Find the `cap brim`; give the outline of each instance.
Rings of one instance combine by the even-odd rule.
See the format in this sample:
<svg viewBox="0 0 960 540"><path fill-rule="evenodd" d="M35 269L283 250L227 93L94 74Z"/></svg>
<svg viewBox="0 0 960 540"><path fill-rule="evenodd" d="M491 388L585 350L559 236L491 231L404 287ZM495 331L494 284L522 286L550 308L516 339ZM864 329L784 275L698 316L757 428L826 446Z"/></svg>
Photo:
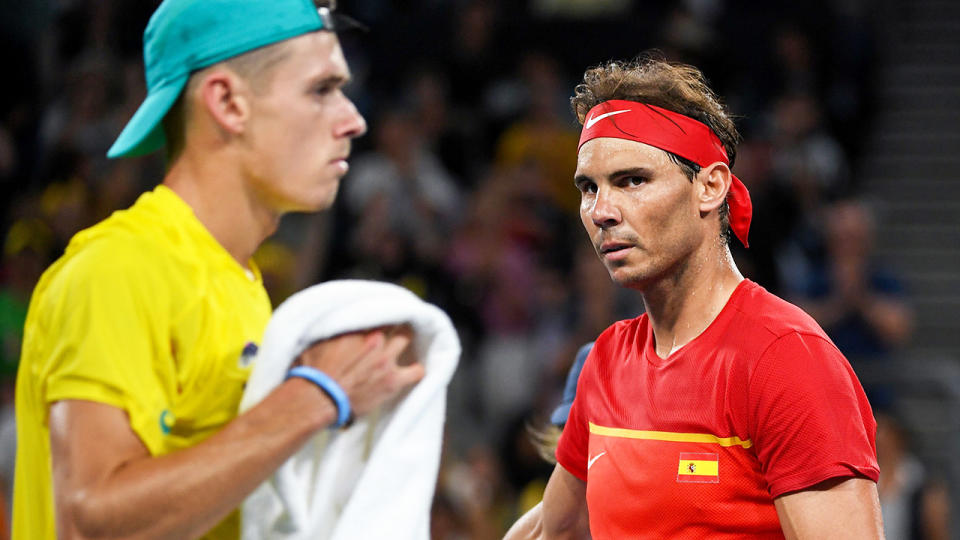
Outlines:
<svg viewBox="0 0 960 540"><path fill-rule="evenodd" d="M564 403L557 407L551 414L550 421L553 425L560 427L564 426L567 422L572 403Z"/></svg>
<svg viewBox="0 0 960 540"><path fill-rule="evenodd" d="M357 20L347 15L336 12L330 14L332 20L332 24L330 29L338 33L343 32L354 31L369 32L369 27Z"/></svg>
<svg viewBox="0 0 960 540"><path fill-rule="evenodd" d="M154 151L165 145L165 138L162 126L163 119L176 101L189 78L185 76L151 91L108 151L107 156L111 158L140 156Z"/></svg>
<svg viewBox="0 0 960 540"><path fill-rule="evenodd" d="M576 394L579 376L587 358L595 342L590 342L580 347L576 355L575 359L568 373L563 394L563 400L559 406L552 412L550 420L554 425L563 426L566 422Z"/></svg>

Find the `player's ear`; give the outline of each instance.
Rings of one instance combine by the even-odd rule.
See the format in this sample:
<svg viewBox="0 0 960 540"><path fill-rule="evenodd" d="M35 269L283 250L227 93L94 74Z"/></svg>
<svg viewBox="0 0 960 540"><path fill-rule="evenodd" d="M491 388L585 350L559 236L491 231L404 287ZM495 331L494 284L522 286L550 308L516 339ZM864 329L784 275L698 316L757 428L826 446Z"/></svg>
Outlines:
<svg viewBox="0 0 960 540"><path fill-rule="evenodd" d="M206 112L222 132L235 135L243 131L250 114L249 91L247 83L235 73L227 69L216 67L203 75L198 89L200 105Z"/></svg>
<svg viewBox="0 0 960 540"><path fill-rule="evenodd" d="M699 209L701 214L704 215L720 207L725 200L732 180L732 174L729 167L725 163L719 162L715 162L701 170L696 179L699 182L700 188L698 195L699 199Z"/></svg>

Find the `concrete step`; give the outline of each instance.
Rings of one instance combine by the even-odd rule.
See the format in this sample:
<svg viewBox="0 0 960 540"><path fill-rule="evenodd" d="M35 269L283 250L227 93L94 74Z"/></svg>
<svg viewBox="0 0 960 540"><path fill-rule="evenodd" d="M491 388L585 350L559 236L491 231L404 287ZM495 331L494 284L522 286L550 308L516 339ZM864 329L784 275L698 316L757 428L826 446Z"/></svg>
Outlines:
<svg viewBox="0 0 960 540"><path fill-rule="evenodd" d="M956 362L960 363L960 355L957 355L951 348L936 347L921 343L916 343L917 339L914 344L910 346L904 356L915 358L917 362L922 362L927 358L941 358L945 357L952 358L956 358Z"/></svg>
<svg viewBox="0 0 960 540"><path fill-rule="evenodd" d="M960 84L953 81L934 84L929 84L921 80L908 81L901 84L893 84L880 89L879 98L905 96L911 98L931 98L935 99L952 97L959 87L960 89ZM952 108L952 104L948 105L945 102L944 105Z"/></svg>
<svg viewBox="0 0 960 540"><path fill-rule="evenodd" d="M960 134L960 110L945 108L941 110L933 109L918 109L912 106L886 110L877 117L876 124L882 132L929 132L953 134Z"/></svg>
<svg viewBox="0 0 960 540"><path fill-rule="evenodd" d="M960 166L960 151L944 154L945 153L926 152L920 155L911 156L908 160L898 153L885 153L874 150L867 154L863 161L865 163L902 172L906 169L911 170L915 167L934 167L938 169L947 170Z"/></svg>
<svg viewBox="0 0 960 540"><path fill-rule="evenodd" d="M937 293L927 294L911 294L911 303L921 312L925 313L930 318L928 322L937 326L949 326L956 329L958 320L954 319L946 319L946 314L960 315L960 293L945 293L942 291Z"/></svg>
<svg viewBox="0 0 960 540"><path fill-rule="evenodd" d="M918 325L914 332L910 345L912 347L922 346L930 353L960 357L960 335L955 328L933 329Z"/></svg>
<svg viewBox="0 0 960 540"><path fill-rule="evenodd" d="M896 223L919 225L929 224L936 225L955 225L960 224L956 216L952 216L940 207L934 206L931 201L941 202L948 206L954 206L960 204L960 194L952 192L941 195L939 191L934 189L928 190L918 186L916 181L910 180L902 180L894 182L871 185L862 189L866 196L875 199L881 199L898 198L904 205L904 209L895 211ZM923 213L923 209L929 203L931 207L932 216ZM908 207L912 204L916 205L918 209L913 211Z"/></svg>
<svg viewBox="0 0 960 540"><path fill-rule="evenodd" d="M916 62L953 63L960 55L955 48L960 41L960 36L938 37L934 36L923 40L907 40L890 49L886 54L890 62L894 63L907 62ZM896 34L896 30L891 31Z"/></svg>
<svg viewBox="0 0 960 540"><path fill-rule="evenodd" d="M960 291L960 271L953 271L955 272L934 270L925 272L914 272L909 278L907 295L927 296L941 294L945 291Z"/></svg>
<svg viewBox="0 0 960 540"><path fill-rule="evenodd" d="M902 21L896 24L896 28L901 32L903 37L907 39L915 37L919 37L927 39L939 39L948 38L960 32L960 15L953 14L946 12L940 12L934 17L925 17L908 21Z"/></svg>
<svg viewBox="0 0 960 540"><path fill-rule="evenodd" d="M948 246L960 247L960 223L955 222L949 223L941 223L934 221L920 222L923 216L919 215L916 219L900 222L891 223L888 219L878 227L878 242L888 246L909 246L913 249L921 248L926 249L942 249ZM960 266L955 270L960 274Z"/></svg>
<svg viewBox="0 0 960 540"><path fill-rule="evenodd" d="M951 272L960 270L960 246L948 246L916 248L899 245L893 246L878 242L877 249L877 256L884 260L892 261L905 278L919 272L946 271ZM947 291L946 294L956 294L960 299L960 290L956 291Z"/></svg>
<svg viewBox="0 0 960 540"><path fill-rule="evenodd" d="M955 23L960 17L960 4L953 2L945 2L941 5L937 5L938 3L914 2L910 2L909 7L898 14L902 17L899 21L894 21L894 25L898 27L902 25L908 27L918 26L923 27L929 25L939 26L944 24Z"/></svg>
<svg viewBox="0 0 960 540"><path fill-rule="evenodd" d="M883 154L902 155L910 154L951 155L960 152L960 133L910 132L885 131L878 133L872 143L872 151ZM958 88L958 94L960 94L960 88ZM957 106L960 107L960 99Z"/></svg>
<svg viewBox="0 0 960 540"><path fill-rule="evenodd" d="M917 177L864 174L860 176L865 179L862 191L870 197L882 200L889 200L894 199L906 205L914 204L921 205L935 202L946 203L951 205L960 203L960 192L955 188L956 178L946 180L942 179L935 173L931 173L927 176Z"/></svg>
<svg viewBox="0 0 960 540"><path fill-rule="evenodd" d="M915 194L925 195L925 197L913 197L913 199L927 200L939 202L956 202L954 196L959 195L957 187L960 177L951 175L950 170L929 165L918 165L907 170L900 170L864 165L858 174L867 190L868 195L875 197L881 194L891 194L891 188L896 196L894 200L902 201L899 192L908 187Z"/></svg>
<svg viewBox="0 0 960 540"><path fill-rule="evenodd" d="M913 63L889 64L879 72L882 80L888 83L895 84L899 82L910 82L911 79L925 82L934 79L941 79L948 82L956 81L960 73L960 65L953 63L932 61L924 63Z"/></svg>
<svg viewBox="0 0 960 540"><path fill-rule="evenodd" d="M920 218L926 223L936 223L960 225L960 201L933 200L912 203L900 201L884 203L878 211L878 219L881 226L888 224L907 225L915 223ZM894 231L894 234L909 234L914 231ZM956 226L956 234L960 234L960 226ZM901 189L905 185L901 182L899 186ZM896 240L904 240L898 236ZM868 193L873 194L868 187ZM954 231L947 231L949 235Z"/></svg>
<svg viewBox="0 0 960 540"><path fill-rule="evenodd" d="M914 331L918 338L913 340L914 343L924 343L930 345L935 344L930 342L931 336L937 336L935 345L938 347L960 345L960 332L957 332L956 317L960 316L960 309L953 311L947 306L926 304L921 300L914 298L911 303L915 310Z"/></svg>

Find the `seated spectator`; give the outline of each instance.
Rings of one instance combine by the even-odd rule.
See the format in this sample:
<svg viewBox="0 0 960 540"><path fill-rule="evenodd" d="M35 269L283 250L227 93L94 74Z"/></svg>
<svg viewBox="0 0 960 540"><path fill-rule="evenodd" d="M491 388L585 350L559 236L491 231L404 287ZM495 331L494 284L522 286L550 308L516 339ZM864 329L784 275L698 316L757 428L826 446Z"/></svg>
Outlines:
<svg viewBox="0 0 960 540"><path fill-rule="evenodd" d="M907 432L896 416L878 408L875 412L877 423L877 454L881 472L878 484L878 489L883 519L884 530L887 540L945 540L949 538L949 517L950 505L946 487L934 477L928 474L920 460L909 449Z"/></svg>
<svg viewBox="0 0 960 540"><path fill-rule="evenodd" d="M904 299L903 287L895 275L875 258L873 250L874 226L872 214L863 201L847 200L835 203L827 208L824 214L825 259L822 263L813 267L799 293L798 304L815 318L842 352L853 362L860 360L885 359L899 347L906 344L912 333L912 311Z"/></svg>
<svg viewBox="0 0 960 540"><path fill-rule="evenodd" d="M438 260L444 244L444 231L448 231L457 217L460 207L460 195L455 181L438 159L421 141L416 120L407 110L396 108L384 112L374 124L374 151L360 155L352 162L350 175L344 184L344 198L351 215L357 217L367 212L371 205L381 204L383 199L388 199L387 224L394 234L413 247L413 254L422 259Z"/></svg>

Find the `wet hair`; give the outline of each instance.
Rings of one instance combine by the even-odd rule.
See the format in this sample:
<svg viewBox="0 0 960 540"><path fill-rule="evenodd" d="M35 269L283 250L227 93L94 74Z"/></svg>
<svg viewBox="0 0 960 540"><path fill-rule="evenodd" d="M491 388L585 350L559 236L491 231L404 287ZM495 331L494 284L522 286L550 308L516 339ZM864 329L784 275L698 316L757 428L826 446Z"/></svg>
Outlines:
<svg viewBox="0 0 960 540"><path fill-rule="evenodd" d="M693 118L708 126L718 137L723 145L732 169L736 156L736 147L741 138L729 113L717 96L709 87L702 72L693 66L668 62L649 54L630 61L611 61L589 69L584 74L582 82L576 86L570 105L582 125L588 112L599 103L611 100L625 100L651 104ZM691 181L701 169L700 165L667 151L669 157ZM729 207L725 201L719 211L723 240L729 242Z"/></svg>

